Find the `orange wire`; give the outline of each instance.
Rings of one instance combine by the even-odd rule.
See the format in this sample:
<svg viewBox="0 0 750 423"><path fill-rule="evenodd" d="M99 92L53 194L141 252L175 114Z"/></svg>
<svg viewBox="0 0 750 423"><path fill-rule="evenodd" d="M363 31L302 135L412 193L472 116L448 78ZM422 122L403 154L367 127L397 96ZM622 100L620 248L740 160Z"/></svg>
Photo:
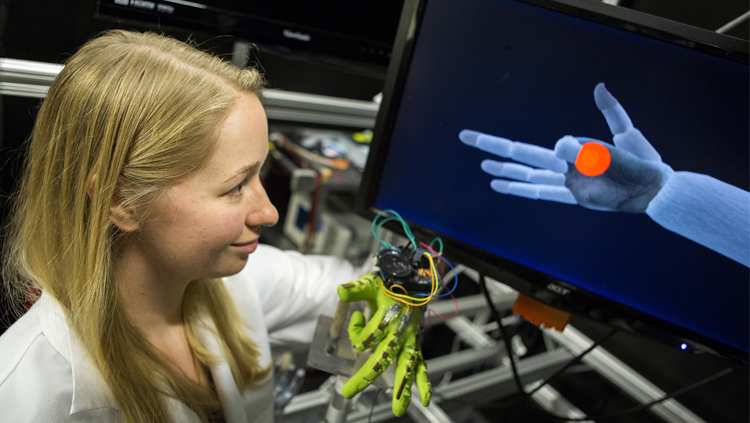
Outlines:
<svg viewBox="0 0 750 423"><path fill-rule="evenodd" d="M393 292L393 288L396 287L400 288L404 293L406 295L408 295L408 291L402 286L398 285L392 285L390 288L391 292ZM410 312L409 311L410 305L405 301L400 301L405 303L407 308L406 309L406 313Z"/></svg>

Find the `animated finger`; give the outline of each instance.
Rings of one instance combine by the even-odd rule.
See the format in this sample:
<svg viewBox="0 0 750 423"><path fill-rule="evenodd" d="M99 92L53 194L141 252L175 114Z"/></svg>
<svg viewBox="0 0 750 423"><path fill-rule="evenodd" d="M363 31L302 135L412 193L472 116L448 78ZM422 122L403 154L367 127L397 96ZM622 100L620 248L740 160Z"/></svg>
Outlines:
<svg viewBox="0 0 750 423"><path fill-rule="evenodd" d="M396 334L390 334L380 344L373 354L365 363L360 370L356 372L344 386L342 390L342 395L346 398L352 398L367 387L391 365L397 352L400 347Z"/></svg>
<svg viewBox="0 0 750 423"><path fill-rule="evenodd" d="M567 135L557 140L554 150L555 154L557 158L564 160L569 163L575 163L578 154L583 144L575 137Z"/></svg>
<svg viewBox="0 0 750 423"><path fill-rule="evenodd" d="M419 357L413 345L414 341L407 342L400 352L398 357L393 390L392 411L398 417L403 415L410 404L411 396L411 390L413 382L413 378L415 374Z"/></svg>
<svg viewBox="0 0 750 423"><path fill-rule="evenodd" d="M526 166L514 163L500 162L488 159L483 161L481 165L482 170L490 175L512 179L519 181L545 185L560 186L564 186L565 182L565 175L548 170L536 169Z"/></svg>
<svg viewBox="0 0 750 423"><path fill-rule="evenodd" d="M538 199L568 204L579 204L570 190L563 186L555 186L539 185L498 179L491 181L490 185L493 190L499 193L512 195L532 199Z"/></svg>
<svg viewBox="0 0 750 423"><path fill-rule="evenodd" d="M480 132L467 129L463 129L459 134L459 139L466 144L487 152L533 166L539 168L548 169L558 173L567 173L568 166L566 162L557 158L552 150L530 144L513 141L503 138L485 134Z"/></svg>
<svg viewBox="0 0 750 423"><path fill-rule="evenodd" d="M363 314L357 310L351 316L348 332L352 345L352 347L360 351L364 351L379 342L385 337L387 329L390 323L398 318L400 313L400 308L398 304L394 304L388 307L382 307L377 310L369 321L365 325L365 319Z"/></svg>
<svg viewBox="0 0 750 423"><path fill-rule="evenodd" d="M612 134L613 135L624 132L633 127L632 121L617 99L607 90L604 83L600 82L596 86L594 90L594 97L597 108L601 111L605 118Z"/></svg>
<svg viewBox="0 0 750 423"><path fill-rule="evenodd" d="M594 93L594 98L597 106L604 116L612 134L614 136L613 141L616 146L633 154L644 160L661 162L661 157L654 147L647 140L640 131L634 128L631 120L627 113L614 96L608 91L603 83L599 83L595 88Z"/></svg>

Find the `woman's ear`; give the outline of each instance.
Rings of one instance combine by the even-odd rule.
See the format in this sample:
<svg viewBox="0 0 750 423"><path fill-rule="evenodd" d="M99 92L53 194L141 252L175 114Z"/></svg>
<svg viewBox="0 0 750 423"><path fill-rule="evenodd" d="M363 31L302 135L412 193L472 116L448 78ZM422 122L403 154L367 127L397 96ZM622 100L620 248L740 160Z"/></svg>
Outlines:
<svg viewBox="0 0 750 423"><path fill-rule="evenodd" d="M109 220L123 232L132 232L139 229L138 221L136 220L134 211L131 208L123 206L119 192L116 192L112 199L110 206Z"/></svg>
<svg viewBox="0 0 750 423"><path fill-rule="evenodd" d="M139 229L139 225L134 212L131 208L124 206L121 195L121 191L120 184L118 183L109 208L109 220L123 232L132 232ZM90 199L93 197L93 192L97 176L95 173L91 178L87 188L87 193Z"/></svg>

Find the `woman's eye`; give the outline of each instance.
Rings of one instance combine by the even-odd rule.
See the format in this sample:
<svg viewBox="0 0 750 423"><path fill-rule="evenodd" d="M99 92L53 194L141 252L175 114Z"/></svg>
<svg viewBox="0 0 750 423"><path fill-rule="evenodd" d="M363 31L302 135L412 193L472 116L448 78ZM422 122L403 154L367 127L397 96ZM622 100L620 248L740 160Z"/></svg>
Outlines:
<svg viewBox="0 0 750 423"><path fill-rule="evenodd" d="M231 190L227 194L234 195L241 193L242 188L244 185L244 180L243 182L239 184Z"/></svg>

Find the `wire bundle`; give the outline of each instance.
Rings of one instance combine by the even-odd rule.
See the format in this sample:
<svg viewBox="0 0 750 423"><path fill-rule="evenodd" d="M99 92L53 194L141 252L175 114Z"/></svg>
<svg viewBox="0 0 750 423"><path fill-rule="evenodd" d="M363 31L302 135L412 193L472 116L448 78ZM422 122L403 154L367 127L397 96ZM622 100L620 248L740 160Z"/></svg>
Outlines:
<svg viewBox="0 0 750 423"><path fill-rule="evenodd" d="M420 243L418 247L414 236L405 220L394 210L383 210L373 219L371 227L372 233L375 238L386 249L396 249L392 244L380 238L378 234L385 223L396 221L400 223L409 242L405 248L411 245L414 250L414 254L419 254L420 249L422 254L428 261L430 265L431 281L431 289L429 294L418 294L410 295L403 286L393 284L389 289L385 285L385 277L382 278L381 289L387 296L405 305L408 313L409 307L418 307L426 305L434 298L440 298L449 296L456 301L452 294L456 288L458 279L455 273L455 281L451 290L443 294L438 294L441 285L436 263L445 265L446 264L454 271L453 265L442 256L443 242L439 237L432 240L431 244ZM439 246L438 252L433 247L436 242ZM393 288L401 289L401 293L395 292ZM458 311L456 302L456 313L448 318L454 317ZM434 311L429 310L445 319ZM447 291L447 286L442 285ZM382 217L386 218L379 221Z"/></svg>

